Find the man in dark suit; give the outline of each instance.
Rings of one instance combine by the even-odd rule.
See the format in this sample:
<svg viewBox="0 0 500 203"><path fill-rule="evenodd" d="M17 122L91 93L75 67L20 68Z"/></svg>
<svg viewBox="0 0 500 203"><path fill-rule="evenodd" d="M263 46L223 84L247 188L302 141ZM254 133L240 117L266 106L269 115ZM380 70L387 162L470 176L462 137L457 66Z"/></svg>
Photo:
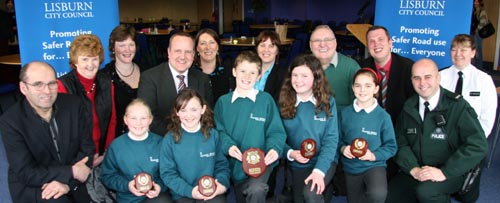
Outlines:
<svg viewBox="0 0 500 203"><path fill-rule="evenodd" d="M154 117L151 127L151 131L160 135L165 135L169 121L172 107L178 92L184 88L188 87L197 90L200 94L213 107L213 97L209 82L208 76L196 68L190 68L193 62L195 53L194 46L194 40L189 34L182 32L178 32L171 37L169 42L168 53L169 61L161 64L148 70L141 74L138 92L138 97L144 99L149 105L153 113Z"/></svg>
<svg viewBox="0 0 500 203"><path fill-rule="evenodd" d="M371 68L377 72L383 77L385 73L386 84L385 101L384 103L384 88L382 82L380 85L380 90L378 98L379 103L390 115L394 126L403 106L405 101L411 96L415 94L414 90L411 83L411 68L414 62L411 59L403 57L396 53L391 53L392 43L389 33L385 27L379 26L373 26L368 30L366 35L370 57L361 62L361 67L367 67Z"/></svg>
<svg viewBox="0 0 500 203"><path fill-rule="evenodd" d="M54 69L49 64L42 62L31 62L21 70L19 87L21 92L25 97L8 109L0 118L0 127L9 165L9 189L14 202L89 202L90 200L84 183L89 175L92 156L95 149L90 136L91 131L90 126L81 125L84 121L81 115L83 109L79 99L72 96L57 94L57 83Z"/></svg>
<svg viewBox="0 0 500 203"><path fill-rule="evenodd" d="M392 41L386 28L382 26L374 26L369 28L366 35L370 57L361 62L361 67L369 67L376 71L383 79L381 80L378 97L377 99L380 106L382 106L390 115L394 126L396 126L396 122L403 108L405 101L414 94L416 94L411 82L411 69L414 62L410 59L391 52L392 46ZM391 157L387 163L387 176L389 180L394 176L395 176L399 169Z"/></svg>

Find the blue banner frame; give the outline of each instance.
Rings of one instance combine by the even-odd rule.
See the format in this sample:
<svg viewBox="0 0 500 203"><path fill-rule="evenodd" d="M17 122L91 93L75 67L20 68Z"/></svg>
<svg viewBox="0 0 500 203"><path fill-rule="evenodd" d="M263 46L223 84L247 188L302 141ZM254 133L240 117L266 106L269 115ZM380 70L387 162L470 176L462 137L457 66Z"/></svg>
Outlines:
<svg viewBox="0 0 500 203"><path fill-rule="evenodd" d="M16 13L21 59L23 65L32 61L44 61L52 65L56 70L57 76L59 77L70 71L69 60L69 47L73 39L80 34L94 34L99 37L103 45L105 52L104 64L110 61L107 49L110 31L119 24L118 0L16 0Z"/></svg>
<svg viewBox="0 0 500 203"><path fill-rule="evenodd" d="M393 44L392 51L415 61L424 58L429 58L435 61L440 68L448 67L452 64L450 54L451 41L455 35L463 33L469 34L470 28L473 1L463 2L465 1L427 0L377 0L375 10L375 25L380 25L386 27L390 33Z"/></svg>

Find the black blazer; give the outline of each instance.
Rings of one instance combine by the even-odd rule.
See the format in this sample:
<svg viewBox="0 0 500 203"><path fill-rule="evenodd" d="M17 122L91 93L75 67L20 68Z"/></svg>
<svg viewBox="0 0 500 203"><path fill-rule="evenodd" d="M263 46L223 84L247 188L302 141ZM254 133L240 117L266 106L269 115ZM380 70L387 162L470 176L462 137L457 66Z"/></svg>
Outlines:
<svg viewBox="0 0 500 203"><path fill-rule="evenodd" d="M142 98L147 102L151 109L154 117L153 122L150 127L151 131L159 135L165 135L167 131L167 125L170 120L170 114L174 104L177 93L177 88L174 81L172 72L170 70L168 62L165 62L146 71L141 74L138 91L138 98ZM208 76L196 68L190 68L188 74L188 87L197 90L200 95L205 98L211 108L213 107L213 94L210 85Z"/></svg>
<svg viewBox="0 0 500 203"><path fill-rule="evenodd" d="M69 185L74 201L89 199L86 189L85 184L79 182L73 178L71 166L86 156L90 157L87 166L91 167L92 160L95 149L91 136L91 128L86 125L81 125L84 121L84 108L80 101L77 97L69 95L59 94L53 106L53 115L56 120L58 128L58 140L61 160L59 160L57 154L47 122L43 121L35 112L26 99L23 99L15 104L4 113L0 118L0 127L9 165L8 177L9 187L13 202L41 202L41 188L43 184L56 180L62 183Z"/></svg>
<svg viewBox="0 0 500 203"><path fill-rule="evenodd" d="M279 97L282 85L288 71L288 69L286 65L282 65L275 63L273 68L270 73L266 81L264 91L270 93L276 103L280 102L279 101Z"/></svg>
<svg viewBox="0 0 500 203"><path fill-rule="evenodd" d="M390 69L390 74L387 89L387 97L385 110L390 114L394 126L406 100L410 97L415 94L415 90L413 88L411 80L411 69L414 62L410 59L399 55L395 53L391 53L392 61ZM369 57L363 61L360 65L362 67L367 67L371 68L376 71L375 63L373 57ZM381 98L381 94L379 94L378 102L382 105ZM380 88L379 92L382 90Z"/></svg>
<svg viewBox="0 0 500 203"><path fill-rule="evenodd" d="M9 108L14 104L20 100L21 100L22 96L18 88L16 90L6 93L0 95L0 116L5 112L6 112L8 108Z"/></svg>

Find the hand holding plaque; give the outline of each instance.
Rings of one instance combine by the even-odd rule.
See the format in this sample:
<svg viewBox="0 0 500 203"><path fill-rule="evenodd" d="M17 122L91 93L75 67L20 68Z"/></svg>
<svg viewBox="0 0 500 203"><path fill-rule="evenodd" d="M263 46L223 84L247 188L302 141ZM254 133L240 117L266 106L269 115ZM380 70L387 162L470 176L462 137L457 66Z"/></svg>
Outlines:
<svg viewBox="0 0 500 203"><path fill-rule="evenodd" d="M141 172L136 175L134 179L135 183L135 186L138 191L142 193L146 193L152 189L153 187L153 183L152 176L145 172Z"/></svg>
<svg viewBox="0 0 500 203"><path fill-rule="evenodd" d="M263 151L257 148L249 148L243 153L242 160L242 166L243 170L247 175L251 177L256 178L260 177L265 171L267 167L265 163L264 158L265 156Z"/></svg>
<svg viewBox="0 0 500 203"><path fill-rule="evenodd" d="M310 159L311 158L316 154L317 149L316 145L316 141L314 139L308 138L309 139L305 139L301 144L301 147L300 152L303 157L306 158Z"/></svg>
<svg viewBox="0 0 500 203"><path fill-rule="evenodd" d="M364 156L368 148L368 143L365 139L361 138L355 138L352 142L350 148L352 156L359 157Z"/></svg>
<svg viewBox="0 0 500 203"><path fill-rule="evenodd" d="M213 177L206 175L201 177L200 177L198 181L198 191L204 196L208 197L212 195L216 192L217 186L215 179Z"/></svg>

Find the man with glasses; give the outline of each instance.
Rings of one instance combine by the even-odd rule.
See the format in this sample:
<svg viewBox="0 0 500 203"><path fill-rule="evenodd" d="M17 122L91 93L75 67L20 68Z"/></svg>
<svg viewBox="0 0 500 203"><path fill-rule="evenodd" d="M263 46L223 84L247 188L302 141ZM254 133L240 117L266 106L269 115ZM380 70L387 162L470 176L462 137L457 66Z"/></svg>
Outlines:
<svg viewBox="0 0 500 203"><path fill-rule="evenodd" d="M331 90L336 102L338 112L340 112L343 108L351 105L355 98L352 87L354 75L360 68L357 62L351 58L344 55L336 51L337 43L334 33L328 25L318 25L311 34L310 43L310 48L315 57L319 59L323 68ZM326 187L325 194L326 192L325 202L330 202L333 191L334 190L337 195L346 195L345 180L341 163L337 167L338 159L338 153L336 153L334 160L336 167L334 179L329 183L325 183Z"/></svg>
<svg viewBox="0 0 500 203"><path fill-rule="evenodd" d="M339 111L345 107L352 104L355 97L351 87L353 83L353 78L356 71L361 68L355 60L340 53L336 52L337 42L334 33L328 25L318 25L311 34L310 43L310 48L315 57L319 59L324 70L332 92L337 104L337 108Z"/></svg>
<svg viewBox="0 0 500 203"><path fill-rule="evenodd" d="M90 168L95 147L90 137L91 131L91 126L80 125L84 122L82 115L83 107L78 98L70 95L58 95L55 71L50 65L44 62L30 62L21 69L19 87L21 92L25 97L8 109L0 118L0 127L9 165L8 178L10 192L13 202L89 202L90 198L84 184L90 172Z"/></svg>

